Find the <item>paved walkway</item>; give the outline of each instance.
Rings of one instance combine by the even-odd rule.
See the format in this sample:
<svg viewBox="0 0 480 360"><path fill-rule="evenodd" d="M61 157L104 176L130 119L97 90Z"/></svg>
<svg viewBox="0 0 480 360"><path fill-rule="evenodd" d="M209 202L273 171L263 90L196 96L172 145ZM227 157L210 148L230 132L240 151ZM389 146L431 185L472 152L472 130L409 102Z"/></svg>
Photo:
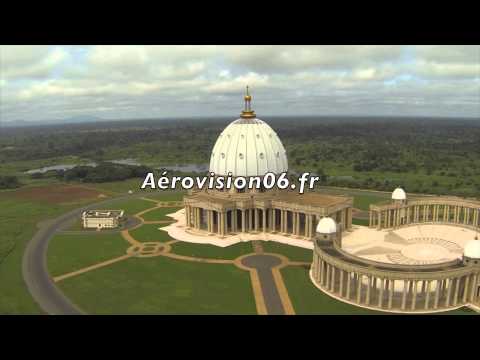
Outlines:
<svg viewBox="0 0 480 360"><path fill-rule="evenodd" d="M82 314L81 310L71 303L53 284L133 257L149 257L162 256L182 261L232 265L249 272L258 314L282 315L295 313L280 271L283 266L309 266L309 263L291 261L283 255L269 253L265 253L261 241L252 241L253 253L241 256L234 260L205 258L182 255L173 253L171 245L180 241L174 240L166 242L140 242L131 235L128 229L117 230L130 246L126 250L126 254L112 259L88 266L50 279L42 257L46 257L46 250L49 240L55 233L64 229L86 208L82 208L73 211L45 225L35 236L28 248L24 258L24 277L32 294L46 312L52 314ZM173 220L151 221L145 221L140 215L161 207L177 207L179 202L161 202L141 196L142 199L153 202L155 206L135 214L128 223L130 230L146 224L170 224ZM92 208L107 204L117 198L90 205L87 208ZM85 234L85 231L69 231L73 234ZM38 273L33 275L32 266ZM41 248L35 247L39 241ZM35 285L32 280L38 281ZM42 256L38 257L39 251Z"/></svg>

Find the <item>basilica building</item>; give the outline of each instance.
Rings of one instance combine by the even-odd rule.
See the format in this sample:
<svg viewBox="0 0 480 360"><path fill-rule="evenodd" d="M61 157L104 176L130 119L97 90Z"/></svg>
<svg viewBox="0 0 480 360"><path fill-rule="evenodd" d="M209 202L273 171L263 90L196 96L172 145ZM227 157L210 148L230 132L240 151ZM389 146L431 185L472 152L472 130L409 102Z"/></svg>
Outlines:
<svg viewBox="0 0 480 360"><path fill-rule="evenodd" d="M315 230L320 219L327 216L335 220L340 232L348 230L352 227L352 214L353 198L344 196L334 196L313 192L307 192L303 194L293 191L280 190L276 188L270 189L232 189L206 190L192 190L184 199L186 223L187 228L224 238L241 233L275 233L311 241L315 235ZM268 173L279 174L288 172L288 163L286 151L276 132L265 122L259 119L251 108L251 97L248 92L244 98L244 109L238 119L229 124L219 136L212 150L210 161L210 172L218 176L247 177L263 177Z"/></svg>

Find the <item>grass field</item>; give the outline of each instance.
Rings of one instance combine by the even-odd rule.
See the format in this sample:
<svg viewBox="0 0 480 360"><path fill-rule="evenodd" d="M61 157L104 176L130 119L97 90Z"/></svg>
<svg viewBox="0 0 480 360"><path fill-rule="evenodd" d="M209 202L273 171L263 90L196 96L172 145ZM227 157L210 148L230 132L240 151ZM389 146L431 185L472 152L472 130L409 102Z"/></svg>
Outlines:
<svg viewBox="0 0 480 360"><path fill-rule="evenodd" d="M369 220L367 219L359 219L353 218L352 220L352 224L356 225L369 226Z"/></svg>
<svg viewBox="0 0 480 360"><path fill-rule="evenodd" d="M49 271L52 276L57 276L108 260L125 254L129 244L124 240L120 234L106 234L94 233L92 234L74 234L58 234L51 239L49 244L47 262Z"/></svg>
<svg viewBox="0 0 480 360"><path fill-rule="evenodd" d="M144 196L151 199L154 199L160 201L181 201L183 200L183 196L186 195L186 191L150 191L149 193Z"/></svg>
<svg viewBox="0 0 480 360"><path fill-rule="evenodd" d="M117 209L123 209L126 215L133 215L146 209L154 207L155 205L153 202L141 199L124 199L112 202L111 207Z"/></svg>
<svg viewBox="0 0 480 360"><path fill-rule="evenodd" d="M335 195L339 195L354 196L354 207L363 210L369 210L369 205L386 201L391 198L391 193L381 192L377 192L365 190L361 190L342 188L325 187L321 187L318 191L324 193Z"/></svg>
<svg viewBox="0 0 480 360"><path fill-rule="evenodd" d="M274 242L268 241L270 242L262 241L261 243L263 248L265 252L269 252L281 254L287 257L293 261L299 261L312 262L312 250Z"/></svg>
<svg viewBox="0 0 480 360"><path fill-rule="evenodd" d="M88 313L97 314L256 314L256 309L248 272L243 271L231 265L217 264L201 264L175 260L161 257L144 259L131 258L97 270L64 280L58 284L69 298Z"/></svg>
<svg viewBox="0 0 480 360"><path fill-rule="evenodd" d="M198 257L208 258L223 259L234 259L244 254L253 253L253 248L251 242L243 242L222 248L217 246L206 244L197 244L185 242L179 242L172 245L172 252L183 255Z"/></svg>
<svg viewBox="0 0 480 360"><path fill-rule="evenodd" d="M165 215L173 213L179 210L181 208L175 207L167 207L165 208L158 208L147 212L141 215L142 218L146 221L162 221L169 220L173 221L172 217L168 217Z"/></svg>
<svg viewBox="0 0 480 360"><path fill-rule="evenodd" d="M375 315L388 314L384 312L375 311L354 306L334 299L322 292L312 284L308 273L309 269L298 267L286 267L281 270L286 286L289 292L290 298L297 314L333 314L346 315L350 314L355 315ZM454 315L466 315L475 314L475 312L467 308L459 309L439 314Z"/></svg>
<svg viewBox="0 0 480 360"><path fill-rule="evenodd" d="M40 310L30 295L23 280L22 271L22 258L27 243L37 230L36 224L44 220L54 218L72 209L80 206L86 202L79 201L75 204L53 204L14 197L16 191L0 191L0 198L0 310L0 314L33 314L40 313Z"/></svg>
<svg viewBox="0 0 480 360"><path fill-rule="evenodd" d="M156 241L165 242L173 240L168 234L168 233L162 230L157 230L162 226L166 226L161 224L144 224L138 228L128 231L136 240L143 242L152 242Z"/></svg>

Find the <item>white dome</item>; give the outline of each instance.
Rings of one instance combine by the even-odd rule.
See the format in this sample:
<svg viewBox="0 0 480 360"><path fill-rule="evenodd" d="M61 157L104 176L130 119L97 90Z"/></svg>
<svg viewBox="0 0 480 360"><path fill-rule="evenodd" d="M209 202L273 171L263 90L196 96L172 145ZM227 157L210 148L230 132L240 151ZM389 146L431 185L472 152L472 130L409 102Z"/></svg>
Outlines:
<svg viewBox="0 0 480 360"><path fill-rule="evenodd" d="M480 240L470 240L466 245L464 248L464 256L466 257L480 259Z"/></svg>
<svg viewBox="0 0 480 360"><path fill-rule="evenodd" d="M335 222L332 218L328 217L323 217L319 222L316 228L316 232L318 233L325 234L329 234L336 233L337 231L337 226Z"/></svg>
<svg viewBox="0 0 480 360"><path fill-rule="evenodd" d="M392 193L392 199L395 200L406 200L406 195L405 191L401 188L396 188Z"/></svg>
<svg viewBox="0 0 480 360"><path fill-rule="evenodd" d="M247 119L241 118L229 124L219 136L212 151L210 161L210 171L217 175L227 176L229 172L234 176L262 176L270 172L277 174L288 171L288 164L285 149L279 138L275 132L268 124L261 120L256 118Z"/></svg>

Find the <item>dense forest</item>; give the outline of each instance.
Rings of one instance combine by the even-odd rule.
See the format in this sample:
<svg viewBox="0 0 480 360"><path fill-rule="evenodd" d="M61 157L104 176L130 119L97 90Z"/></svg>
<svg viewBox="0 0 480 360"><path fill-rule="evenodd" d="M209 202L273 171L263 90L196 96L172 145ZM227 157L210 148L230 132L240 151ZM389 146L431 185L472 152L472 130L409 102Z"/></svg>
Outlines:
<svg viewBox="0 0 480 360"><path fill-rule="evenodd" d="M272 117L265 119L279 135L286 147L291 171L308 171L322 175L324 185L342 186L386 190L401 185L411 192L440 193L470 196L480 196L480 121L467 119L393 118ZM169 164L203 164L208 163L211 150L217 137L231 119L198 119L123 121L0 129L0 166L29 161L73 156L96 161L126 158L133 158L145 165L152 167ZM88 175L86 179L94 179L95 175Z"/></svg>

